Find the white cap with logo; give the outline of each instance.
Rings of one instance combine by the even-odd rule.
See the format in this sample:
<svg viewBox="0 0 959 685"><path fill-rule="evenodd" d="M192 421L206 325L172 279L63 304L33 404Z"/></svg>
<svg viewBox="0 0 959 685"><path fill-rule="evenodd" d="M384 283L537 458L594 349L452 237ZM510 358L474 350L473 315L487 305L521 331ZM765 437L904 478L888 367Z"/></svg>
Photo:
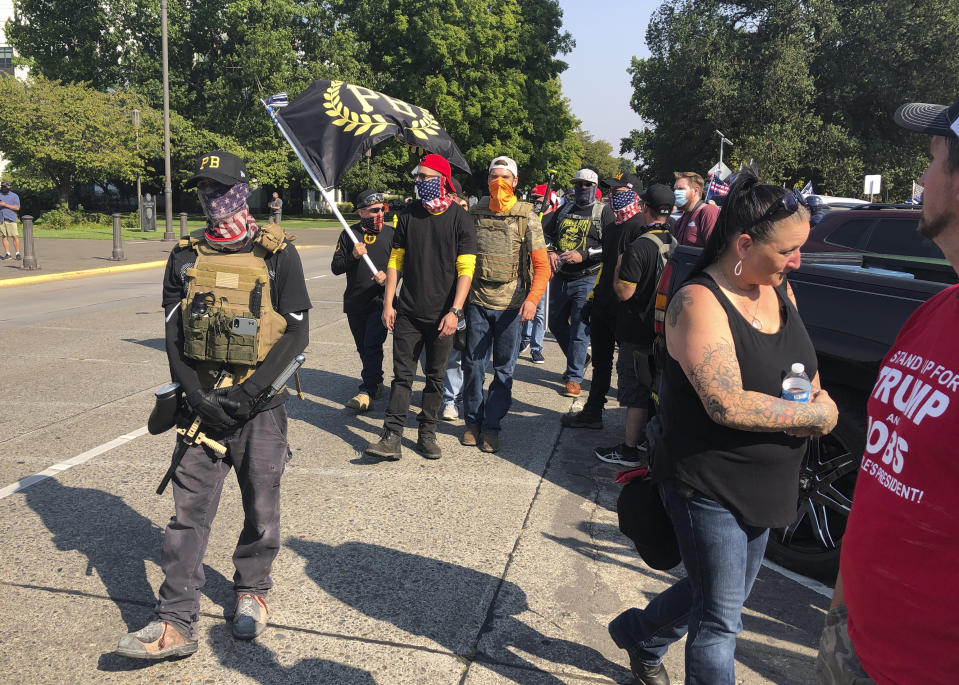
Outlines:
<svg viewBox="0 0 959 685"><path fill-rule="evenodd" d="M599 183L599 179L597 173L591 169L583 168L578 171L574 177L573 183L580 182L585 182L594 184L594 185Z"/></svg>
<svg viewBox="0 0 959 685"><path fill-rule="evenodd" d="M513 174L514 178L518 178L518 170L517 163L511 158L507 156L498 156L490 164L489 169L490 173L494 168L502 168L508 170Z"/></svg>

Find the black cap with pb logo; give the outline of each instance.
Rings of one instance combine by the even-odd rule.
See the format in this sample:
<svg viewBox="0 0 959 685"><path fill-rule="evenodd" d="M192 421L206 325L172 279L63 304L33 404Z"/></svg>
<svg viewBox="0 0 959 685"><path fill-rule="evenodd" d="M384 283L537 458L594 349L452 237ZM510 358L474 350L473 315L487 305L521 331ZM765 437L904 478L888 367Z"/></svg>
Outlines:
<svg viewBox="0 0 959 685"><path fill-rule="evenodd" d="M196 156L194 176L186 182L184 187L189 188L196 186L201 179L207 178L229 186L239 183L248 183L248 177L245 165L242 159L231 153L218 150Z"/></svg>

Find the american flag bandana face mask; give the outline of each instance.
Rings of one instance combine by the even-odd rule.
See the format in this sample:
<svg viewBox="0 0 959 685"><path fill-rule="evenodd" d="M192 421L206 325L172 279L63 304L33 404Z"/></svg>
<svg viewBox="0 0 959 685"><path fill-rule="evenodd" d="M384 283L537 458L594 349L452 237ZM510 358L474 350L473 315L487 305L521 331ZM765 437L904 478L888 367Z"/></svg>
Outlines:
<svg viewBox="0 0 959 685"><path fill-rule="evenodd" d="M454 199L445 192L443 177L438 176L427 179L414 181L419 196L425 208L432 213L440 213L449 208Z"/></svg>
<svg viewBox="0 0 959 685"><path fill-rule="evenodd" d="M640 208L638 198L634 190L619 192L611 194L610 204L615 216L615 222L617 225L623 223L637 214Z"/></svg>
<svg viewBox="0 0 959 685"><path fill-rule="evenodd" d="M210 223L216 224L232 216L246 207L246 202L250 194L250 189L247 183L240 183L230 186L214 182L203 182L198 187L198 194L201 206Z"/></svg>

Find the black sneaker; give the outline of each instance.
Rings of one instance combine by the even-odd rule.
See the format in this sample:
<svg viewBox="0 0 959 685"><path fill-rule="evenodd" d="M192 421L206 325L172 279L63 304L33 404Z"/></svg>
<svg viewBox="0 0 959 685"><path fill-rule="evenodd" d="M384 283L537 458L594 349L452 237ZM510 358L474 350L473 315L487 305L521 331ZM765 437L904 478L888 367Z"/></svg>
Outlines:
<svg viewBox="0 0 959 685"><path fill-rule="evenodd" d="M20 260L22 259L21 254L20 252L16 252L15 257L16 260Z"/></svg>
<svg viewBox="0 0 959 685"><path fill-rule="evenodd" d="M598 414L590 410L584 409L575 413L567 413L561 417L561 423L564 427L589 429L596 430L602 430L604 426L601 412Z"/></svg>
<svg viewBox="0 0 959 685"><path fill-rule="evenodd" d="M536 364L544 364L546 360L541 350L532 350L530 354L532 362Z"/></svg>
<svg viewBox="0 0 959 685"><path fill-rule="evenodd" d="M388 429L384 429L380 440L367 446L365 450L365 454L391 460L398 460L402 457L401 435Z"/></svg>
<svg viewBox="0 0 959 685"><path fill-rule="evenodd" d="M662 663L652 666L647 665L635 654L627 650L630 661L630 669L635 679L634 682L640 685L672 685L667 672Z"/></svg>
<svg viewBox="0 0 959 685"><path fill-rule="evenodd" d="M645 465L647 462L645 446L637 447L628 447L625 443L621 443L615 446L595 449L594 454L597 458L605 462L633 468Z"/></svg>
<svg viewBox="0 0 959 685"><path fill-rule="evenodd" d="M420 432L417 443L417 450L424 458L433 460L440 459L442 455L442 451L438 444L434 433L430 433Z"/></svg>
<svg viewBox="0 0 959 685"><path fill-rule="evenodd" d="M520 345L519 354L522 354L530 348L531 342L529 338L523 338Z"/></svg>
<svg viewBox="0 0 959 685"><path fill-rule="evenodd" d="M8 253L7 253L4 255L0 256L0 260L4 260L12 258L10 257L12 256Z"/></svg>

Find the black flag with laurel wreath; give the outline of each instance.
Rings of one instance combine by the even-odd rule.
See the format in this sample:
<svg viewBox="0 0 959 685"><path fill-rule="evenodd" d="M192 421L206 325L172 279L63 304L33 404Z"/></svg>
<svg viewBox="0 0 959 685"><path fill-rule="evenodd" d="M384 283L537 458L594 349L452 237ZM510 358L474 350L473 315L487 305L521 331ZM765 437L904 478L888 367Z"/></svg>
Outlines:
<svg viewBox="0 0 959 685"><path fill-rule="evenodd" d="M454 166L469 172L469 167L458 147L429 111L381 93L341 81L317 80L287 106L275 114L278 124L283 127L292 145L297 148L302 160L311 166L318 180L326 189L335 186L356 160L376 144L390 137L396 137L418 152L427 151L442 155Z"/></svg>

